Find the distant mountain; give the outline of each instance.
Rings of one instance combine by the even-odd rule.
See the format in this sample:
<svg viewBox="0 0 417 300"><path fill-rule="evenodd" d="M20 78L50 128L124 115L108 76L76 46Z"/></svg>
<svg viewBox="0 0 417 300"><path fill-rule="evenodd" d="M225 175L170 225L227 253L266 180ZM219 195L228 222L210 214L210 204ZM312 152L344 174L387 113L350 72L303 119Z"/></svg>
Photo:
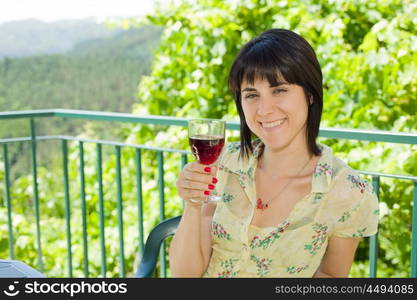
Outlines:
<svg viewBox="0 0 417 300"><path fill-rule="evenodd" d="M33 19L9 22L0 24L0 59L6 57L20 57L49 54L61 54L72 50L75 45L91 39L99 39L112 37L123 30L121 29L109 29L106 25L98 23L92 18L77 20L65 20L53 22L45 22Z"/></svg>
<svg viewBox="0 0 417 300"><path fill-rule="evenodd" d="M86 55L90 54L97 55L109 55L124 56L141 59L147 59L159 43L159 38L162 32L161 28L145 26L145 27L128 29L119 32L110 37L105 37L88 40L75 45L73 48L68 54L73 55Z"/></svg>

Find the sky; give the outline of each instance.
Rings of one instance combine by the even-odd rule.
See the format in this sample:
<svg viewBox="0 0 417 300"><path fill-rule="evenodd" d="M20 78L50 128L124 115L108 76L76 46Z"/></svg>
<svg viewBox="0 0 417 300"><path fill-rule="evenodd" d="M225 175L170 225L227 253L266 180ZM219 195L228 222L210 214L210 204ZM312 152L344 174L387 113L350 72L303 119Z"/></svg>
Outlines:
<svg viewBox="0 0 417 300"><path fill-rule="evenodd" d="M1 7L0 12L0 23L30 18L34 18L45 21L54 21L64 19L76 19L88 17L96 17L100 19L111 17L124 17L139 16L152 11L153 4L157 0L0 0ZM162 0L163 2L168 0Z"/></svg>

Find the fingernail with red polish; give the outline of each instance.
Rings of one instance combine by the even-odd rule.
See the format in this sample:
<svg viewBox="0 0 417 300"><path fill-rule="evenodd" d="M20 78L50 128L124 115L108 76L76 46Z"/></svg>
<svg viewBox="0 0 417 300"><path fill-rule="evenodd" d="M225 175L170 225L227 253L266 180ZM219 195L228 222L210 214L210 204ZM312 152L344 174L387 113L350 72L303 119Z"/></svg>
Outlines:
<svg viewBox="0 0 417 300"><path fill-rule="evenodd" d="M214 185L210 184L209 183L208 187L211 191L212 190L215 188Z"/></svg>
<svg viewBox="0 0 417 300"><path fill-rule="evenodd" d="M210 173L211 172L211 168L209 167L205 167L204 170L205 172Z"/></svg>
<svg viewBox="0 0 417 300"><path fill-rule="evenodd" d="M218 182L218 179L214 177L212 180L212 183L215 184Z"/></svg>
<svg viewBox="0 0 417 300"><path fill-rule="evenodd" d="M204 191L205 196L206 195L210 195L210 192L208 191Z"/></svg>

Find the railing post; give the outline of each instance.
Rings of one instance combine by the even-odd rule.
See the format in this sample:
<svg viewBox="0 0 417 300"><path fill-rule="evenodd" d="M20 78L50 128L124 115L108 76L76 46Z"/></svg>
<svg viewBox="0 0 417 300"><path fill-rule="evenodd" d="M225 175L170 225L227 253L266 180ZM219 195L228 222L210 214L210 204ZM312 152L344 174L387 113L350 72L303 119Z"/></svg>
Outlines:
<svg viewBox="0 0 417 300"><path fill-rule="evenodd" d="M411 257L411 278L417 278L417 181L414 181L413 198L413 203L412 224L412 238Z"/></svg>
<svg viewBox="0 0 417 300"><path fill-rule="evenodd" d="M100 239L101 261L101 274L104 279L106 276L106 259L105 238L104 207L103 194L102 171L102 145L97 143L97 171L98 193L99 212L100 228Z"/></svg>
<svg viewBox="0 0 417 300"><path fill-rule="evenodd" d="M164 185L164 169L163 171L164 163L163 152L158 150L157 154L158 172L158 181L159 197L160 217L160 221L163 221L165 218L165 208ZM160 265L161 267L160 272L160 276L162 277L166 277L166 261L165 257L166 257L165 245L166 245L165 241L163 241L161 246L160 253Z"/></svg>
<svg viewBox="0 0 417 300"><path fill-rule="evenodd" d="M378 249L378 233L377 233L369 238L369 277L372 278L376 278L377 274L377 269ZM372 179L373 189L379 200L379 195L380 177L378 176L373 176Z"/></svg>
<svg viewBox="0 0 417 300"><path fill-rule="evenodd" d="M41 238L40 221L39 202L38 191L37 168L36 145L36 135L35 122L33 118L30 119L31 139L31 155L32 173L34 189L35 210L36 226L37 253L38 261L38 268L40 272L43 272L43 266L42 251Z"/></svg>
<svg viewBox="0 0 417 300"><path fill-rule="evenodd" d="M66 225L67 247L68 256L67 258L68 270L68 274L70 278L73 276L72 271L72 258L71 235L71 221L70 204L69 187L68 164L68 153L67 140L63 139L62 142L63 165L64 188L65 198L65 213Z"/></svg>
<svg viewBox="0 0 417 300"><path fill-rule="evenodd" d="M88 253L87 227L87 219L86 206L85 187L84 164L84 151L83 142L79 140L79 148L80 170L80 194L81 198L82 220L82 233L83 237L84 259L84 275L86 278L89 276Z"/></svg>
<svg viewBox="0 0 417 300"><path fill-rule="evenodd" d="M188 162L187 154L185 153L184 152L181 156L181 170L183 169ZM182 210L184 210L184 201L182 201Z"/></svg>
<svg viewBox="0 0 417 300"><path fill-rule="evenodd" d="M185 153L184 152L181 156L181 169L183 169L188 162L187 154Z"/></svg>
<svg viewBox="0 0 417 300"><path fill-rule="evenodd" d="M117 202L118 220L119 242L120 253L119 257L120 269L120 276L125 278L125 270L124 245L123 222L123 215L122 192L122 186L121 163L121 150L120 146L115 146L116 162L116 171L117 193Z"/></svg>
<svg viewBox="0 0 417 300"><path fill-rule="evenodd" d="M138 251L140 255L142 255L144 250L144 244L143 221L143 205L142 182L142 172L141 149L137 148L135 153L136 175L137 194L138 212L138 227L139 251Z"/></svg>
<svg viewBox="0 0 417 300"><path fill-rule="evenodd" d="M15 259L14 248L13 226L12 211L12 207L10 195L10 188L9 173L8 152L8 148L6 143L3 144L4 168L4 175L5 191L7 210L8 227L9 243L9 254L11 259Z"/></svg>

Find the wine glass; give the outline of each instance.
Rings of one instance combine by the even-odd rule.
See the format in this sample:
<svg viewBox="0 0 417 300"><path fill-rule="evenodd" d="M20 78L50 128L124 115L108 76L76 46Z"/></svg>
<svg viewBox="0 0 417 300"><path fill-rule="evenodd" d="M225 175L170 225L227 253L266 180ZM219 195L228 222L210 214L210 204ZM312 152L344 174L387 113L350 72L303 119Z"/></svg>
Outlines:
<svg viewBox="0 0 417 300"><path fill-rule="evenodd" d="M225 140L225 128L226 123L224 120L212 119L193 119L188 122L189 134L188 132L190 146L193 153L199 163L205 165L210 165L216 162L223 148ZM209 194L208 201L213 201L215 202L220 200L221 196L217 195L213 189L211 196Z"/></svg>

